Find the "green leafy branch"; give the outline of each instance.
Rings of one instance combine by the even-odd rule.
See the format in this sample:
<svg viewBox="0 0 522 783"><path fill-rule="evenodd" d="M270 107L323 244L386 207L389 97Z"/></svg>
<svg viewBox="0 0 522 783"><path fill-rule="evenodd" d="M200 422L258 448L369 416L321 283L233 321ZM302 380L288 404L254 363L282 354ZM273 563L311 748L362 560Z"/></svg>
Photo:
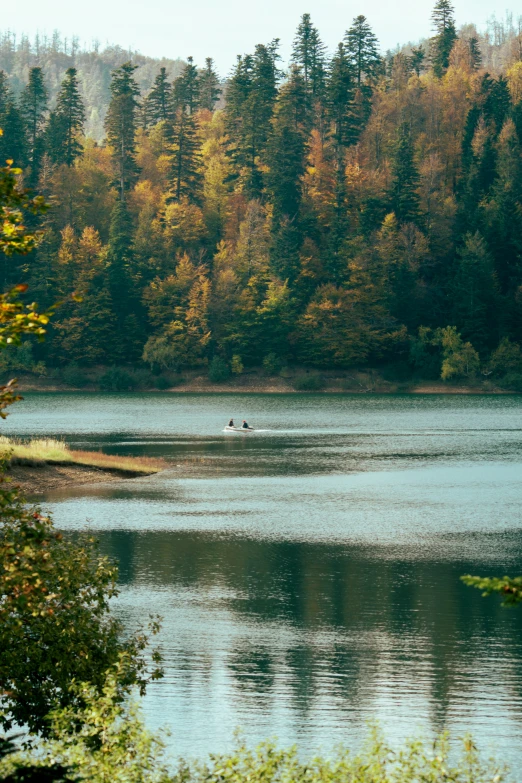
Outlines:
<svg viewBox="0 0 522 783"><path fill-rule="evenodd" d="M466 585L471 586L483 591L483 596L488 596L497 593L503 597L502 605L506 607L513 607L522 602L522 576L511 578L506 576L502 577L484 578L476 576L465 575L460 578Z"/></svg>

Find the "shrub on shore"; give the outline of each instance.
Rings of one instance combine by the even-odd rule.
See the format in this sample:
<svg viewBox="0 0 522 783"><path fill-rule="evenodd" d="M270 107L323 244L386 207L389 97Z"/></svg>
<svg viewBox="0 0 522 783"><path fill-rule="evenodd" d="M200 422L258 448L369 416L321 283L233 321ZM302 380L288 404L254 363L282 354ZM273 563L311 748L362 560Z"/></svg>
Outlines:
<svg viewBox="0 0 522 783"><path fill-rule="evenodd" d="M319 391L323 389L325 384L323 378L317 372L298 376L291 382L297 391Z"/></svg>
<svg viewBox="0 0 522 783"><path fill-rule="evenodd" d="M224 383L230 376L230 369L228 364L219 356L215 356L212 360L209 367L208 376L209 380L213 383Z"/></svg>

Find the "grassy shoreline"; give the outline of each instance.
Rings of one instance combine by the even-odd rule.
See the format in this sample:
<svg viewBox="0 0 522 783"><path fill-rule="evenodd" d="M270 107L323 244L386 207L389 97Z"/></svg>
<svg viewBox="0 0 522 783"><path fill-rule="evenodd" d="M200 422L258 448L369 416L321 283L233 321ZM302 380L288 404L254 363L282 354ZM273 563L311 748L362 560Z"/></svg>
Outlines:
<svg viewBox="0 0 522 783"><path fill-rule="evenodd" d="M77 466L115 473L128 476L142 476L151 475L159 472L165 468L166 464L163 460L144 457L129 457L79 450L72 450L62 441L54 439L35 439L26 442L1 436L0 441L0 451L8 461L9 466L22 466L35 468L44 467L48 465L71 466Z"/></svg>

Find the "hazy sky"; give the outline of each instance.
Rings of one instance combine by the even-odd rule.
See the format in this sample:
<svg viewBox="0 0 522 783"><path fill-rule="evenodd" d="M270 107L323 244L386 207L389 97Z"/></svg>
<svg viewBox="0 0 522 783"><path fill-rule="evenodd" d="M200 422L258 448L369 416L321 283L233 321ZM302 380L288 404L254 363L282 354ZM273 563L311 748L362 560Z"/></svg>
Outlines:
<svg viewBox="0 0 522 783"><path fill-rule="evenodd" d="M75 34L86 44L97 38L101 43L116 43L152 56L181 57L192 55L198 64L202 64L206 56L212 56L221 75L228 74L237 54L252 50L256 43L264 43L278 36L281 40L283 57L287 59L296 26L302 13L310 13L328 47L333 49L355 15L364 14L374 29L384 50L400 43L430 35L430 15L434 0L403 0L399 3L388 0L281 0L197 0L90 0L80 3L69 0L19 0L0 15L0 28L33 36L37 31L50 33L56 28L68 37ZM498 16L503 16L505 8L487 0L455 0L457 25L472 21L482 28L494 9ZM7 5L7 0L0 0L0 8ZM515 8L520 4L518 0L510 7Z"/></svg>

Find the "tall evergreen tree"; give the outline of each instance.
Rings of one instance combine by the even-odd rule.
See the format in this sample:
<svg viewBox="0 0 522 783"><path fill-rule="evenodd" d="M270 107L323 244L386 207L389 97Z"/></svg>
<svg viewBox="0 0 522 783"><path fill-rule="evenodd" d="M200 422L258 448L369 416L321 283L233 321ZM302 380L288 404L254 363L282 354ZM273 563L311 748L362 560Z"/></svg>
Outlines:
<svg viewBox="0 0 522 783"><path fill-rule="evenodd" d="M126 193L134 182L138 172L135 155L136 145L136 132L139 89L133 75L137 67L128 62L113 71L110 88L111 98L105 122L108 142L112 149L112 153L117 172L115 183L119 190L120 200L124 201Z"/></svg>
<svg viewBox="0 0 522 783"><path fill-rule="evenodd" d="M324 92L326 64L325 46L321 40L317 28L312 24L310 14L304 13L301 18L294 40L292 54L292 62L301 68L304 80L306 93L309 97L312 104L323 97Z"/></svg>
<svg viewBox="0 0 522 783"><path fill-rule="evenodd" d="M390 193L391 206L399 223L415 222L419 216L419 196L418 192L419 176L414 160L414 151L410 132L408 127L404 122L400 127L392 161L392 183Z"/></svg>
<svg viewBox="0 0 522 783"><path fill-rule="evenodd" d="M449 65L450 54L457 37L454 18L454 10L453 6L449 0L438 0L432 13L432 21L436 32L435 36L431 39L431 60L434 74L440 79Z"/></svg>
<svg viewBox="0 0 522 783"><path fill-rule="evenodd" d="M205 63L205 68L200 71L198 75L199 87L199 103L201 108L212 112L221 94L220 82L217 74L214 69L214 64L212 58L206 58Z"/></svg>
<svg viewBox="0 0 522 783"><path fill-rule="evenodd" d="M14 99L8 85L7 75L4 71L0 70L0 128L3 132L0 138L0 166L4 166L6 160L10 159L14 160L16 166L26 166L26 140L24 124L20 113L15 104Z"/></svg>
<svg viewBox="0 0 522 783"><path fill-rule="evenodd" d="M113 340L114 350L114 360L127 362L135 360L139 357L140 335L139 325L141 312L141 307L134 274L133 229L132 219L125 201L119 199L112 210L107 257L107 272L108 286L115 319L115 332Z"/></svg>
<svg viewBox="0 0 522 783"><path fill-rule="evenodd" d="M193 58L189 56L180 76L175 79L174 84L174 103L176 108L182 107L187 114L191 115L199 106L199 97L200 85L197 68L193 62Z"/></svg>
<svg viewBox="0 0 522 783"><path fill-rule="evenodd" d="M47 149L50 155L52 162L71 166L82 151L82 146L79 138L83 130L85 119L85 108L78 88L77 72L75 68L68 68L57 98L56 107L50 118L48 127L46 131L47 143Z"/></svg>
<svg viewBox="0 0 522 783"><path fill-rule="evenodd" d="M146 99L146 104L147 124L151 125L155 125L161 122L172 121L174 112L173 109L173 88L169 81L165 67L161 67L159 72L155 78L153 86Z"/></svg>
<svg viewBox="0 0 522 783"><path fill-rule="evenodd" d="M358 135L358 121L354 99L355 93L354 74L344 44L340 43L330 63L327 86L327 99L328 115L331 125L331 137L333 142L335 159L335 169L334 218L330 234L330 248L333 260L330 266L337 266L337 256L342 239L346 216L345 202L346 198L345 165L345 154L347 147L356 142Z"/></svg>
<svg viewBox="0 0 522 783"><path fill-rule="evenodd" d="M339 155L343 154L342 150L355 142L357 138L357 132L354 102L355 86L350 60L344 44L340 43L330 63L327 86L328 112L333 126L332 135Z"/></svg>
<svg viewBox="0 0 522 783"><path fill-rule="evenodd" d="M4 162L9 159L14 161L15 165L23 168L27 165L28 159L27 139L25 131L25 124L21 113L16 104L12 98L8 98L2 118L2 126L3 134L0 138L0 165L4 165Z"/></svg>
<svg viewBox="0 0 522 783"><path fill-rule="evenodd" d="M177 107L172 133L172 154L171 195L174 200L179 201L184 198L193 203L199 203L202 183L200 142L197 136L197 129L194 116L181 107Z"/></svg>
<svg viewBox="0 0 522 783"><path fill-rule="evenodd" d="M235 176L242 178L249 196L253 198L260 198L263 188L263 180L261 163L272 128L271 124L277 93L277 82L279 74L276 63L277 55L277 42L267 45L256 45L255 54L239 58L227 92L226 123L228 135L231 140L230 153L235 169Z"/></svg>
<svg viewBox="0 0 522 783"><path fill-rule="evenodd" d="M1 126L1 121L5 113L7 103L10 97L10 92L8 84L7 75L4 70L0 70L0 128Z"/></svg>
<svg viewBox="0 0 522 783"><path fill-rule="evenodd" d="M274 120L274 131L270 139L267 150L267 161L270 169L266 176L266 186L272 208L272 227L273 245L271 254L274 271L284 279L296 280L299 270L299 248L302 240L299 222L299 214L302 192L302 179L305 167L305 140L303 132L296 126L292 111L288 112L283 109Z"/></svg>
<svg viewBox="0 0 522 783"><path fill-rule="evenodd" d="M304 78L301 69L294 65L290 67L290 72L288 80L282 87L279 92L277 107L277 112L280 119L284 117L284 121L298 131L306 135L307 130L306 89Z"/></svg>
<svg viewBox="0 0 522 783"><path fill-rule="evenodd" d="M412 47L411 54L409 58L409 62L411 70L419 77L422 70L423 70L425 57L425 49L421 46L416 47Z"/></svg>
<svg viewBox="0 0 522 783"><path fill-rule="evenodd" d="M497 276L503 294L513 294L522 284L522 146L514 125L509 119L505 125L495 146L494 178L490 178L490 188L486 203L480 202L483 232L491 252L494 257Z"/></svg>
<svg viewBox="0 0 522 783"><path fill-rule="evenodd" d="M453 321L464 339L472 341L475 348L481 352L490 351L498 342L497 322L498 318L498 294L493 261L483 237L477 232L473 234L469 233L464 237L464 246L460 249L455 273L452 283Z"/></svg>
<svg viewBox="0 0 522 783"><path fill-rule="evenodd" d="M470 62L473 70L477 70L481 67L482 63L482 56L479 44L479 40L477 36L473 36L469 39L468 43L470 55Z"/></svg>
<svg viewBox="0 0 522 783"><path fill-rule="evenodd" d="M359 88L365 83L373 81L378 75L382 66L382 63L378 48L378 41L364 15L359 15L354 20L352 26L346 33L344 39L347 57L354 74L355 82Z"/></svg>
<svg viewBox="0 0 522 783"><path fill-rule="evenodd" d="M482 110L485 121L492 130L495 136L498 136L511 109L511 97L507 81L504 76L500 75L497 79L493 79L487 72L483 77L481 83L479 100L482 105Z"/></svg>
<svg viewBox="0 0 522 783"><path fill-rule="evenodd" d="M273 124L273 129L267 149L267 161L270 169L266 179L266 185L272 207L273 224L277 226L284 217L292 221L297 220L301 200L302 182L305 167L306 137L303 119L299 117L299 110L302 106L300 92L295 88L296 80L300 78L299 70L294 75L294 80L288 83L281 91Z"/></svg>
<svg viewBox="0 0 522 783"><path fill-rule="evenodd" d="M43 136L48 100L48 93L44 83L42 67L34 67L30 69L28 83L21 94L20 107L26 126L28 145L28 158L31 169L30 182L34 185L38 179L40 163L44 151Z"/></svg>

